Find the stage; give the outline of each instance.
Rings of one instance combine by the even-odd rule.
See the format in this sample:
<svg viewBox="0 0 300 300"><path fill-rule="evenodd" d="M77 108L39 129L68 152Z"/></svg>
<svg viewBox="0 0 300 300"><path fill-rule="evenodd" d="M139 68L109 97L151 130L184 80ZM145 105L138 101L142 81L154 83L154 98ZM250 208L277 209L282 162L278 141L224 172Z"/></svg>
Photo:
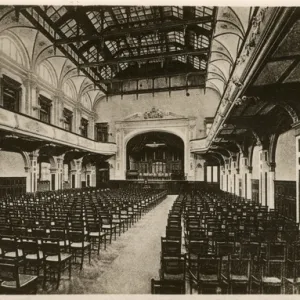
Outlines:
<svg viewBox="0 0 300 300"><path fill-rule="evenodd" d="M213 187L219 189L219 183L209 183L201 181L174 180L153 180L131 179L126 180L109 180L109 186L113 188L132 187L142 188L145 187L155 189L166 189L168 192L168 194L179 194L179 192L186 190L197 189L208 185Z"/></svg>

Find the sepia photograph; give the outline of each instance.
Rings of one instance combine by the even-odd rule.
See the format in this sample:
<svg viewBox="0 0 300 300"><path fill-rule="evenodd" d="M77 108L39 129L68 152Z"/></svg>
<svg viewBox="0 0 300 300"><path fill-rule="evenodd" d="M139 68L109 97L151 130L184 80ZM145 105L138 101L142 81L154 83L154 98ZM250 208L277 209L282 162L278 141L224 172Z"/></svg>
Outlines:
<svg viewBox="0 0 300 300"><path fill-rule="evenodd" d="M128 5L120 1L119 6L100 4L71 5L0 5L0 299L4 295L162 295L241 295L300 294L300 98L300 7L266 6L195 6L169 6L160 4L147 6Z"/></svg>

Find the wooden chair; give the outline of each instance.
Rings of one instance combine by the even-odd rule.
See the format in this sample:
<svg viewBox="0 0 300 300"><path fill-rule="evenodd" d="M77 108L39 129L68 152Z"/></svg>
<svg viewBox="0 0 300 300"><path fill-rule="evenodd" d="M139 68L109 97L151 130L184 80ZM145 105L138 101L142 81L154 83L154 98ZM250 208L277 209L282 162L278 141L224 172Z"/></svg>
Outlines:
<svg viewBox="0 0 300 300"><path fill-rule="evenodd" d="M251 257L245 258L233 256L230 255L228 260L227 267L224 273L222 272L221 274L222 278L228 286L230 294L233 294L233 288L236 287L245 287L246 293L249 294L250 292L251 269L252 262Z"/></svg>
<svg viewBox="0 0 300 300"><path fill-rule="evenodd" d="M292 293L295 294L299 294L300 292L300 242L298 241L294 243L294 244L290 246L290 250L291 250L287 258L286 271L286 273L284 279L284 283L287 288L291 286L292 288Z"/></svg>
<svg viewBox="0 0 300 300"><path fill-rule="evenodd" d="M19 248L22 250L24 259L24 273L27 273L28 268L30 269L34 268L37 276L39 276L40 272L41 267L42 269L43 259L43 253L40 249L37 238L29 237L20 237L19 244Z"/></svg>
<svg viewBox="0 0 300 300"><path fill-rule="evenodd" d="M43 253L43 266L44 274L43 287L45 288L47 277L49 275L56 272L57 274L57 282L56 289L58 289L60 283L61 273L68 268L69 274L69 278L71 278L71 266L72 254L66 253L61 252L61 248L59 244L59 239L53 239L49 238L47 239L42 239L41 249Z"/></svg>
<svg viewBox="0 0 300 300"><path fill-rule="evenodd" d="M70 253L73 254L75 264L78 256L80 257L80 269L81 271L83 267L84 257L86 255L88 255L89 261L90 264L91 262L91 243L87 241L86 242L85 235L83 227L82 230L69 230L68 235Z"/></svg>
<svg viewBox="0 0 300 300"><path fill-rule="evenodd" d="M98 219L90 220L88 220L87 225L88 237L88 241L91 243L92 249L96 249L95 248L96 245L97 252L98 256L100 252L100 247L104 240L104 249L106 249L106 231L105 233L102 229L102 225L101 220L99 217Z"/></svg>
<svg viewBox="0 0 300 300"><path fill-rule="evenodd" d="M219 290L223 290L224 288L224 283L222 280L221 275L222 257L217 256L213 255L209 255L205 256L200 255L198 256L197 271L197 277L193 279L196 280L198 292L200 294L202 294L205 288L210 288L208 289L214 288L216 293Z"/></svg>
<svg viewBox="0 0 300 300"><path fill-rule="evenodd" d="M186 259L185 255L179 255L176 257L171 257L163 258L161 264L160 275L160 279L163 280L171 281L177 284L181 284L185 282L185 275Z"/></svg>
<svg viewBox="0 0 300 300"><path fill-rule="evenodd" d="M116 225L112 223L112 218L109 216L100 216L102 223L102 229L109 235L110 239L110 244L112 241L112 237L114 234L114 240L116 240L117 225L116 227Z"/></svg>
<svg viewBox="0 0 300 300"><path fill-rule="evenodd" d="M285 263L281 261L275 260L274 261L265 259L262 259L258 262L253 264L253 271L251 277L251 292L254 286L258 286L260 294L265 294L266 289L276 289L283 293L283 280L285 276Z"/></svg>
<svg viewBox="0 0 300 300"><path fill-rule="evenodd" d="M1 294L36 294L37 290L37 281L38 277L33 275L29 275L20 273L19 270L20 265L18 260L14 259L0 258L0 288Z"/></svg>
<svg viewBox="0 0 300 300"><path fill-rule="evenodd" d="M1 235L0 238L0 242L1 256L5 257L6 258L14 258L18 260L19 261L23 259L23 254L22 250L18 248L18 241L16 236L12 235Z"/></svg>
<svg viewBox="0 0 300 300"><path fill-rule="evenodd" d="M151 281L151 294L185 294L185 283L183 282L176 282L165 280L156 280L152 278Z"/></svg>

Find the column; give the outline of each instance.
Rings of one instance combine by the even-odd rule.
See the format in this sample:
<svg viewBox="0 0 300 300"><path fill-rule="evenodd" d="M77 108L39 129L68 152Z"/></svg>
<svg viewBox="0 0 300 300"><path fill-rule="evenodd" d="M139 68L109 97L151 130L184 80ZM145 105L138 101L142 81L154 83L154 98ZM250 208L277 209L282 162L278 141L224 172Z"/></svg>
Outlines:
<svg viewBox="0 0 300 300"><path fill-rule="evenodd" d="M29 173L28 179L29 177L28 187L28 191L31 192L36 192L37 190L37 184L38 162L37 164L38 156L38 152L36 151L29 154L30 164L28 171Z"/></svg>
<svg viewBox="0 0 300 300"><path fill-rule="evenodd" d="M94 140L95 138L95 116L91 116L90 118L89 116L88 131L88 136L89 138Z"/></svg>
<svg viewBox="0 0 300 300"><path fill-rule="evenodd" d="M81 173L82 163L82 159L76 159L78 160L73 160L73 162L71 165L71 169L70 174L71 178L70 179L71 187L74 188L81 188Z"/></svg>
<svg viewBox="0 0 300 300"><path fill-rule="evenodd" d="M238 195L238 182L237 165L237 160L236 156L232 156L231 160L230 169L231 170L230 174L231 180L231 193L235 194L233 195Z"/></svg>
<svg viewBox="0 0 300 300"><path fill-rule="evenodd" d="M28 74L27 78L23 81L23 83L25 87L25 92L22 100L26 102L23 104L23 108L26 113L36 118L39 118L39 109L37 109L39 105L38 101L39 89L37 85L37 79L36 75L32 73L28 73Z"/></svg>
<svg viewBox="0 0 300 300"><path fill-rule="evenodd" d="M96 167L94 166L92 166L91 175L90 182L90 186L92 187L96 187Z"/></svg>
<svg viewBox="0 0 300 300"><path fill-rule="evenodd" d="M61 119L63 118L64 102L64 93L61 89L57 89L54 96L53 97L53 106L51 112L51 122L54 122L51 124L57 125L55 126L63 127L63 125Z"/></svg>
<svg viewBox="0 0 300 300"><path fill-rule="evenodd" d="M79 127L80 129L81 123L81 104L79 103L78 102L74 110L74 115L73 122L72 131L79 134L81 133Z"/></svg>
<svg viewBox="0 0 300 300"><path fill-rule="evenodd" d="M247 169L248 172L246 173L247 175L247 199L253 200L252 197L252 166L248 166Z"/></svg>
<svg viewBox="0 0 300 300"><path fill-rule="evenodd" d="M58 176L57 181L57 189L61 190L62 188L63 190L63 180L64 182L63 173L63 167L64 169L63 162L63 157L65 155L63 155L59 157L57 157L57 172Z"/></svg>
<svg viewBox="0 0 300 300"><path fill-rule="evenodd" d="M269 162L269 172L268 176L269 180L268 189L268 196L269 194L268 201L268 205L269 209L275 209L275 172L276 164L275 162L271 162L270 164Z"/></svg>
<svg viewBox="0 0 300 300"><path fill-rule="evenodd" d="M58 189L58 168L50 168L50 190L52 190L53 191Z"/></svg>
<svg viewBox="0 0 300 300"><path fill-rule="evenodd" d="M260 196L259 194L260 203L263 205L269 205L268 201L269 197L269 184L268 175L269 171L268 160L268 151L266 150L261 150L260 153Z"/></svg>

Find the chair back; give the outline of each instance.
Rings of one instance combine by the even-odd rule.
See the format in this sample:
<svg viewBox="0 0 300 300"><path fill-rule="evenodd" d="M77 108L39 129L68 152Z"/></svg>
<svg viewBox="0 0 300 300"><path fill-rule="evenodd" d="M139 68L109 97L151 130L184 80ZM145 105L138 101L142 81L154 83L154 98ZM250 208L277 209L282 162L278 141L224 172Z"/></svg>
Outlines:
<svg viewBox="0 0 300 300"><path fill-rule="evenodd" d="M18 288L20 288L20 284L18 268L19 268L18 261L15 259L10 259L0 258L0 281L10 281L15 283L15 287Z"/></svg>
<svg viewBox="0 0 300 300"><path fill-rule="evenodd" d="M18 258L19 254L18 249L18 244L17 240L15 236L7 235L2 235L0 238L0 247L2 251L2 254L4 254L8 252L13 252L16 254L16 258Z"/></svg>
<svg viewBox="0 0 300 300"><path fill-rule="evenodd" d="M220 278L220 274L221 268L222 258L220 257L215 256L211 255L204 256L202 255L198 255L198 281L201 274L202 275L214 275L218 278Z"/></svg>
<svg viewBox="0 0 300 300"><path fill-rule="evenodd" d="M244 276L248 279L246 280L250 280L251 268L251 259L249 258L245 258L229 256L229 274L232 275L240 276Z"/></svg>
<svg viewBox="0 0 300 300"><path fill-rule="evenodd" d="M30 237L20 237L19 247L21 248L24 256L26 259L26 255L34 254L37 255L38 260L39 258L39 248L38 241L36 238Z"/></svg>
<svg viewBox="0 0 300 300"><path fill-rule="evenodd" d="M181 254L181 244L179 241L173 240L169 240L165 238L161 238L161 249L162 257L164 257L177 256Z"/></svg>
<svg viewBox="0 0 300 300"><path fill-rule="evenodd" d="M52 238L48 238L46 239L42 239L41 249L43 253L43 258L45 259L49 256L58 256L58 260L60 261L60 249L59 240L57 239Z"/></svg>

